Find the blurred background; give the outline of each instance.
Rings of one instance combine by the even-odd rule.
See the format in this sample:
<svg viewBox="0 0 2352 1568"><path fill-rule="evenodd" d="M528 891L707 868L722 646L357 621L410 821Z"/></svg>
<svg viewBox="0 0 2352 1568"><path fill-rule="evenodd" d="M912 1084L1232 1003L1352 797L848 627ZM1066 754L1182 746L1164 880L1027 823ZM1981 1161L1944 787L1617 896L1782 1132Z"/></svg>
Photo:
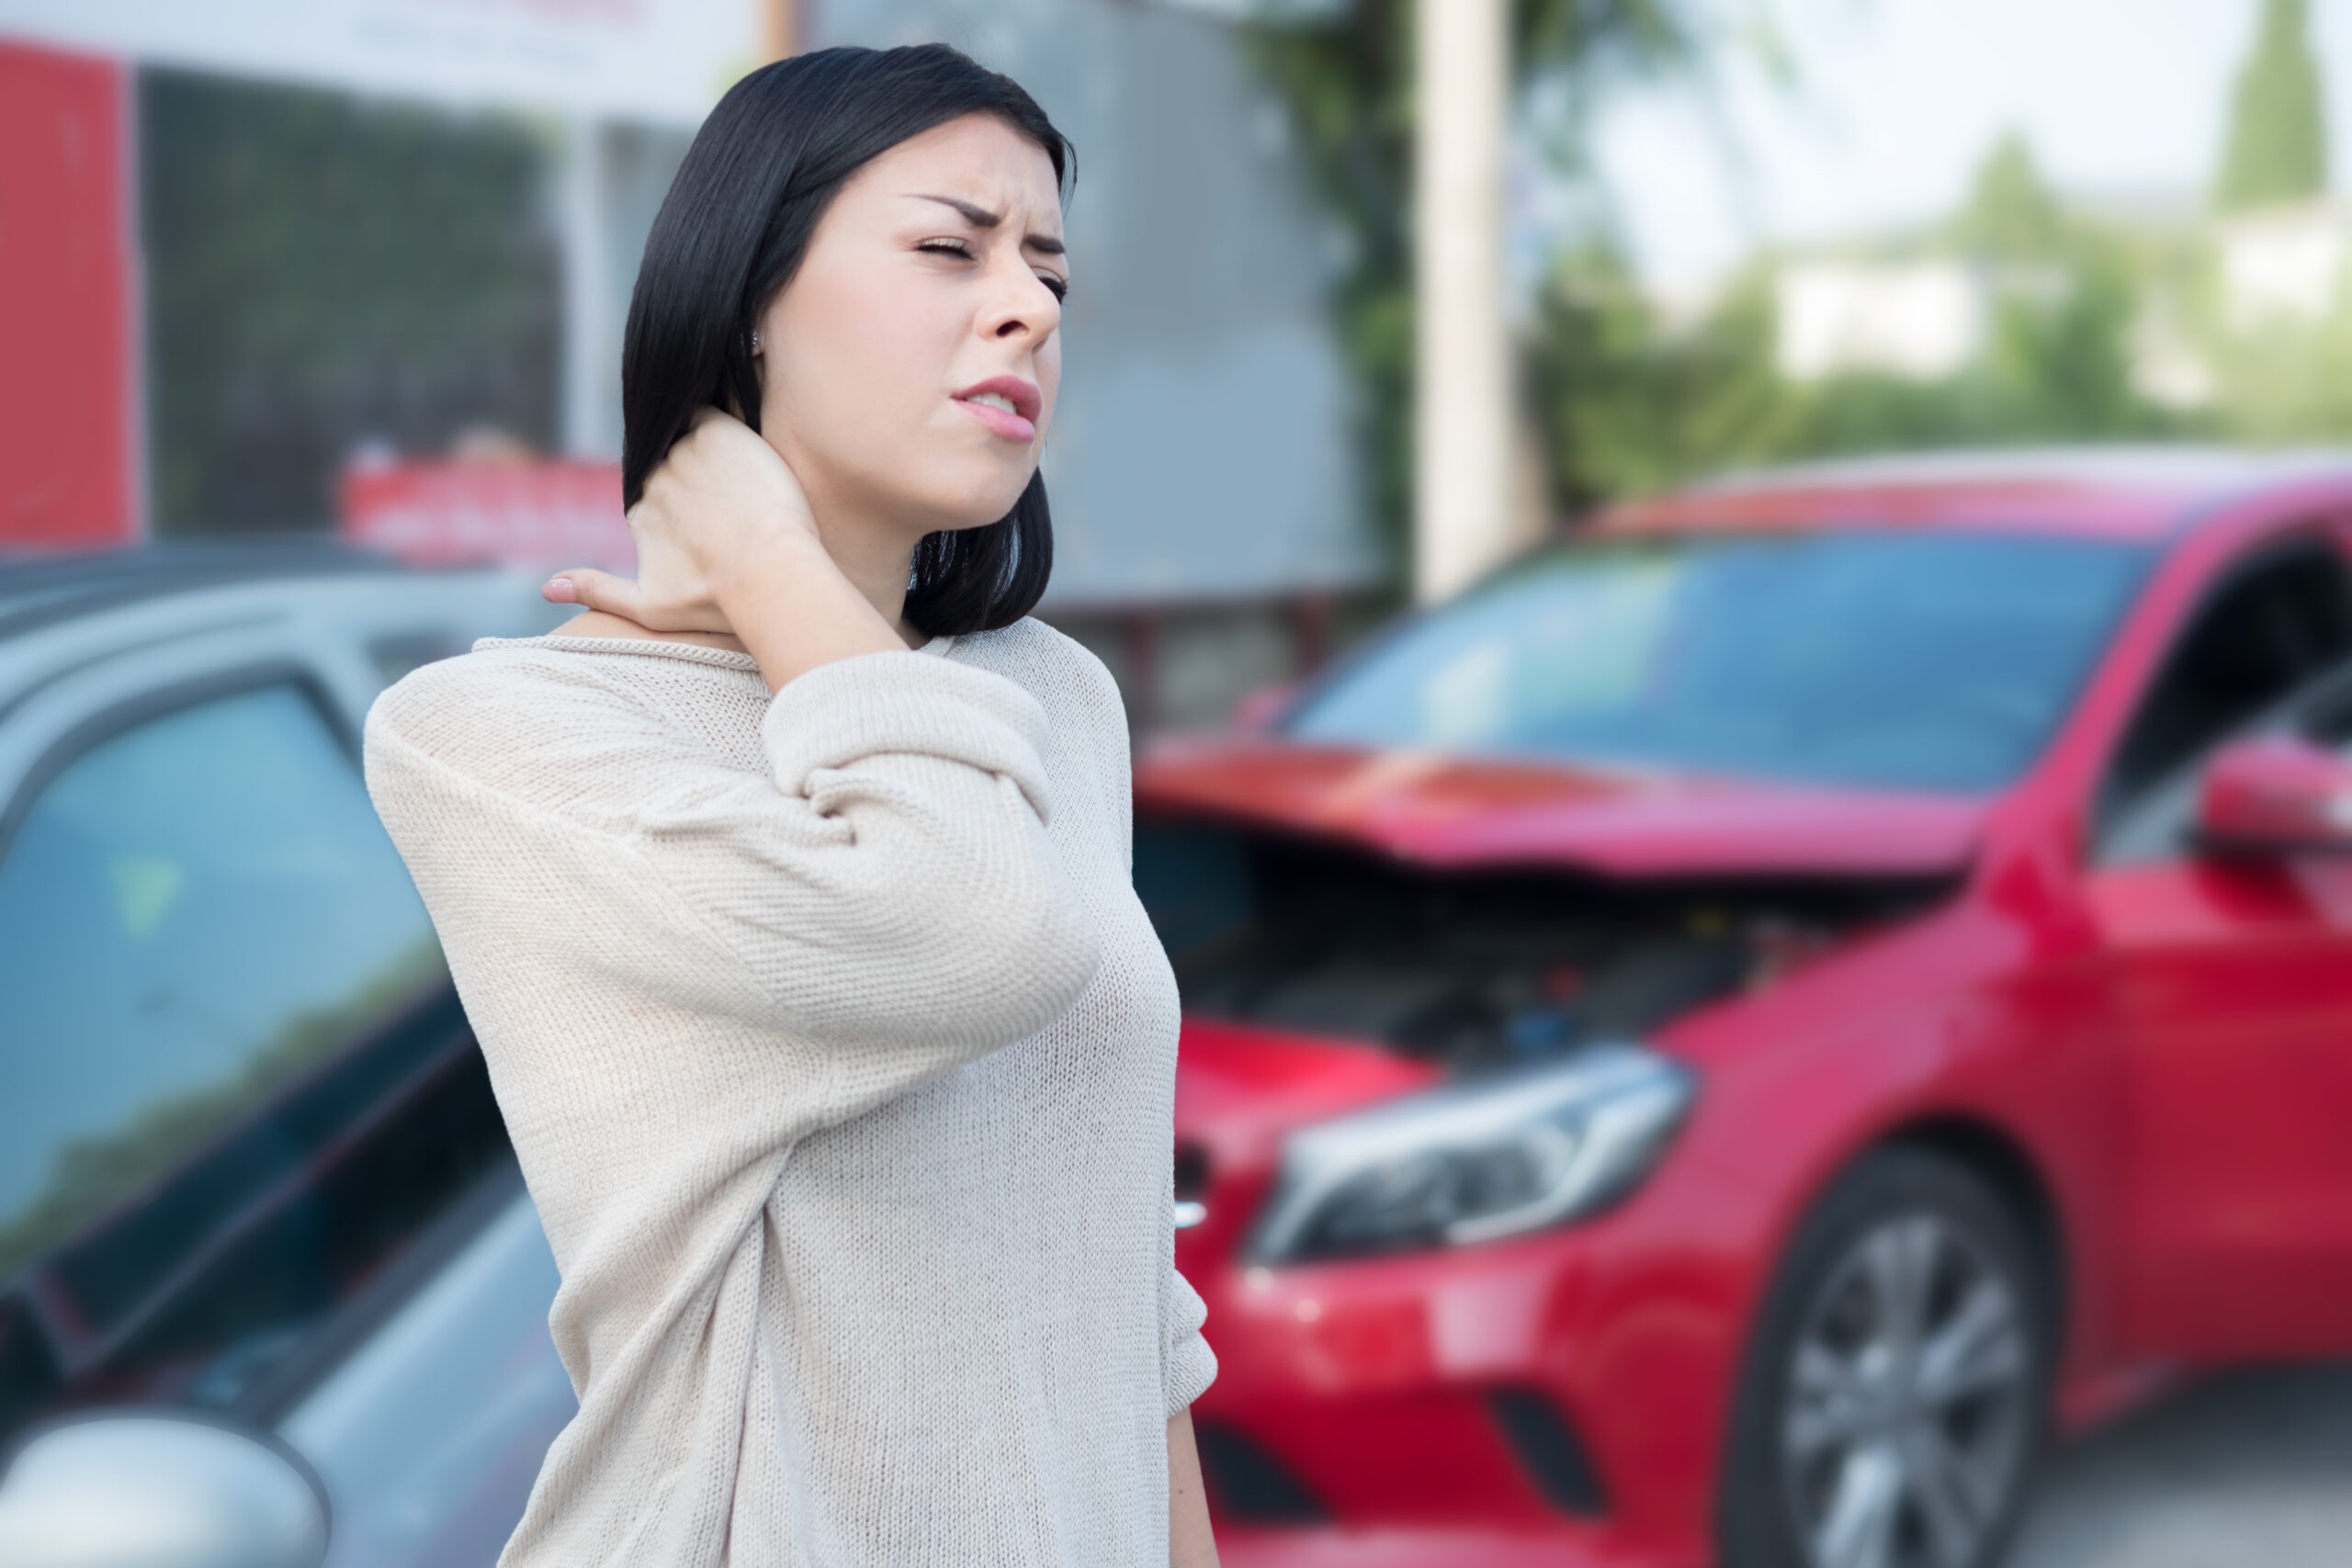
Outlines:
<svg viewBox="0 0 2352 1568"><path fill-rule="evenodd" d="M1441 294L1433 375L1469 375L1447 400L1470 422L1423 465L1476 497L1467 517L1416 518L1413 15L1403 0L0 0L0 176L10 216L0 276L0 541L35 547L247 533L345 534L424 558L627 557L611 501L617 337L643 233L699 116L735 74L784 50L941 37L1019 76L1076 139L1084 159L1070 232L1088 276L1070 315L1072 398L1048 459L1063 548L1047 612L1110 661L1144 727L1214 720L1248 687L1306 667L1423 584L1443 586L1596 504L1734 467L1792 457L2024 440L2326 442L2352 426L2352 321L2342 288L2352 217L2329 181L2352 97L2326 90L2331 61L2352 51L2352 12L2290 0L1936 4L1894 0L1524 0L1511 8L1508 80L1454 84L1494 121L1499 262ZM1203 405L1218 411L1215 462L1167 435Z"/></svg>
<svg viewBox="0 0 2352 1568"><path fill-rule="evenodd" d="M360 570L342 545L466 576L318 590L285 614L318 637L272 654L322 694L315 707L243 706L87 774L15 771L25 801L58 784L74 833L124 823L107 918L143 941L206 854L232 885L275 831L317 831L315 907L253 884L206 918L220 944L173 959L236 999L239 1050L199 1070L165 1063L218 1022L158 1023L123 997L93 1030L137 1045L87 1062L73 1115L26 1112L1 1155L0 1432L67 1402L156 1397L243 1412L298 1442L344 1501L338 1562L489 1562L571 1397L540 1325L553 1277L423 919L335 750L380 683L483 631L545 626L527 573L565 561L631 562L618 501L618 339L643 238L697 123L729 85L766 60L831 45L949 40L1027 85L1079 147L1066 395L1047 457L1058 557L1042 616L1095 649L1120 682L1139 736L1204 729L1596 512L1725 472L1794 460L2052 443L2324 447L2352 440L2352 5L2321 0L0 0L0 640L150 592L141 566L87 576L85 551L185 574L183 546L220 544L265 577ZM2016 1560L2136 1568L2339 1562L2352 1522L2352 1392L2324 1370L2227 1382L2066 1461ZM28 1097L33 1028L74 1039L116 974L78 948L26 851L0 868L0 946L13 943L0 1061ZM274 1155L219 1140L293 1086L349 1103ZM314 1160L368 1116L384 1163L282 1201L276 1160ZM1 646L0 761L13 768L76 731L17 689ZM213 1195L119 1222L198 1150ZM470 1360L403 1349L433 1314L464 1325ZM302 942L265 983L234 969L299 915ZM0 812L0 847L47 843L34 806ZM454 1429L446 1403L481 1385L502 1399ZM2173 1481L2195 1474L2227 1495L2208 1512ZM59 642L40 681L85 655Z"/></svg>

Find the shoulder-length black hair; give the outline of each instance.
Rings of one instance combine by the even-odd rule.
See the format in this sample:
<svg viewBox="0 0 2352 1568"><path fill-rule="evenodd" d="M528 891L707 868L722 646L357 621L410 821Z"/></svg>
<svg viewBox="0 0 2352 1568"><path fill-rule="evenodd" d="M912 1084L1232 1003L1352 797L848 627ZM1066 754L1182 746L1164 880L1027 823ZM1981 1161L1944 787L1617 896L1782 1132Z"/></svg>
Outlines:
<svg viewBox="0 0 2352 1568"><path fill-rule="evenodd" d="M624 505L636 506L649 477L705 405L730 409L759 429L761 391L750 344L757 319L798 267L823 215L844 181L873 158L920 133L973 113L993 114L1045 150L1066 197L1074 173L1074 151L1033 98L1020 85L944 44L884 50L832 49L776 62L745 76L726 94L697 132L651 227L630 301L622 353ZM1051 523L1043 478L1035 474L1008 516L988 526L928 534L915 550L904 615L910 626L932 635L955 635L1005 626L1025 615L1045 592L1052 563Z"/></svg>

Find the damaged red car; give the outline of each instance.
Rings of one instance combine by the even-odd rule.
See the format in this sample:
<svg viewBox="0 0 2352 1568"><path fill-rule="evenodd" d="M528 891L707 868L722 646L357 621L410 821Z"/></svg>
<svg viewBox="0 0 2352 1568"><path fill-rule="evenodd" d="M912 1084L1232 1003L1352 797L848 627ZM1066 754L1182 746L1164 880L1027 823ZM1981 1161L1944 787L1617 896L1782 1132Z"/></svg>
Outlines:
<svg viewBox="0 0 2352 1568"><path fill-rule="evenodd" d="M2126 452L1881 462L1767 474L1617 510L1376 641L1251 731L1161 745L1137 770L1136 880L1177 966L1187 1011L1177 1091L1178 1262L1206 1300L1222 1375L1193 1413L1228 1565L1990 1568L2017 1518L2041 1448L2202 1364L2352 1351L2352 463Z"/></svg>

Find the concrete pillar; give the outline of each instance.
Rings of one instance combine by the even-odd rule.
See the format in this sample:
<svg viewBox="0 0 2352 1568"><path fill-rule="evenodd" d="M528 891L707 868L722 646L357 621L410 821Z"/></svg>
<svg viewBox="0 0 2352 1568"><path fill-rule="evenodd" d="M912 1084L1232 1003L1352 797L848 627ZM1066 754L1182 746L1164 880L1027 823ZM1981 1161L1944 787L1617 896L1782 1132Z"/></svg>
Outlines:
<svg viewBox="0 0 2352 1568"><path fill-rule="evenodd" d="M620 431L618 390L620 322L614 318L611 220L604 127L585 114L573 117L565 127L557 201L563 266L563 325L560 381L561 441L566 456L607 459L618 456Z"/></svg>
<svg viewBox="0 0 2352 1568"><path fill-rule="evenodd" d="M1417 5L1416 270L1416 447L1414 592L1421 604L1448 596L1508 555L1515 536L1510 359L1506 321L1502 209L1508 95L1507 0L1419 0Z"/></svg>
<svg viewBox="0 0 2352 1568"><path fill-rule="evenodd" d="M787 58L801 51L803 17L798 0L761 0L760 10L762 56L764 61L771 62Z"/></svg>

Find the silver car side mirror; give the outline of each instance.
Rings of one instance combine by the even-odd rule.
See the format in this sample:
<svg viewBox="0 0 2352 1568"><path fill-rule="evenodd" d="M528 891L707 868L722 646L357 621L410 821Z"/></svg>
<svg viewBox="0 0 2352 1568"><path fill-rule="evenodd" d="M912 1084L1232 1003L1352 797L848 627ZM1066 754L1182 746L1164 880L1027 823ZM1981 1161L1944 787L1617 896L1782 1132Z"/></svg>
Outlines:
<svg viewBox="0 0 2352 1568"><path fill-rule="evenodd" d="M0 1562L14 1568L320 1568L329 1536L329 1512L323 1489L306 1463L270 1439L191 1416L142 1409L77 1417L40 1430L19 1449L0 1483Z"/></svg>

